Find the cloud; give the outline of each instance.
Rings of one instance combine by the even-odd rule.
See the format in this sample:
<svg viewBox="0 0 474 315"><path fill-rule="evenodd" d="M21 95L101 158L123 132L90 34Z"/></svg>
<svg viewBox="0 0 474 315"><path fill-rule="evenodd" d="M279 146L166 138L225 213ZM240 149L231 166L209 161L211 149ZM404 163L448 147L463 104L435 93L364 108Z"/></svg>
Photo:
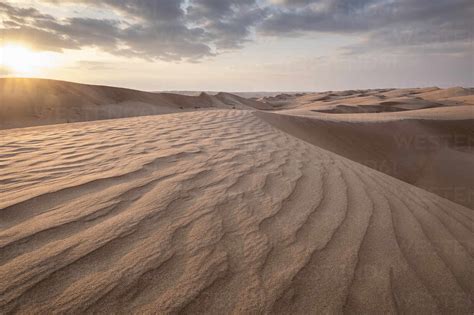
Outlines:
<svg viewBox="0 0 474 315"><path fill-rule="evenodd" d="M25 41L37 49L59 51L63 49L77 49L89 46L97 47L108 52L119 55L136 56L148 59L178 60L185 59L197 59L207 56L213 55L209 46L205 41L205 33L203 29L187 26L184 20L184 12L180 6L180 2L172 0L158 1L136 1L109 1L101 2L99 6L105 6L118 11L125 15L124 20L98 19L85 16L61 19L46 15L42 15L38 10L31 8L17 8L12 5L4 4L0 5L0 13L7 17L2 30L5 41ZM85 0L70 2L88 4L92 6L94 2ZM127 20L132 17L136 18L136 22Z"/></svg>
<svg viewBox="0 0 474 315"><path fill-rule="evenodd" d="M312 32L342 34L354 34L364 36L366 40L355 46L347 48L354 53L363 53L380 49L388 49L413 48L425 45L443 47L445 43L466 42L472 41L474 25L474 5L471 0L357 0L353 1L345 0L277 0L278 4L271 14L262 24L259 30L262 34L274 36L281 36L285 34L297 35Z"/></svg>
<svg viewBox="0 0 474 315"><path fill-rule="evenodd" d="M150 60L181 60L196 61L217 55L225 51L239 49L252 39L254 33L264 36L287 37L311 33L322 33L356 35L366 39L358 44L345 48L347 53L356 54L388 49L405 50L416 50L426 46L435 51L438 46L440 52L446 51L446 44L455 43L461 49L466 49L466 42L472 41L474 6L471 0L268 0L108 0L101 1L84 0L60 0L61 4L81 5L103 11L107 19L87 14L91 10L83 10L83 14L75 17L63 17L53 16L33 7L20 7L16 4L0 3L0 16L3 20L0 30L5 41L26 41L36 49L58 51L88 47L96 47L115 55L132 56ZM42 9L59 4L59 0L39 0Z"/></svg>
<svg viewBox="0 0 474 315"><path fill-rule="evenodd" d="M187 17L193 23L198 25L205 30L207 38L215 45L217 49L232 49L241 47L247 41L252 29L257 22L265 18L266 14L265 10L256 4L256 0L193 0L187 9Z"/></svg>

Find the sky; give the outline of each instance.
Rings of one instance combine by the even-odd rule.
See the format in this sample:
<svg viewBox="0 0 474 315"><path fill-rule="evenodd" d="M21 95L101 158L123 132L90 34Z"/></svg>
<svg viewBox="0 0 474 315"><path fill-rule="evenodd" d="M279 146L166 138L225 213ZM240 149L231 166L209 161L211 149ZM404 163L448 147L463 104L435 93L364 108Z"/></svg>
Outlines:
<svg viewBox="0 0 474 315"><path fill-rule="evenodd" d="M0 76L19 76L40 77L86 83L108 85L155 91L166 90L244 91L318 91L393 87L456 86L474 87L474 1L469 0L119 0L10 0L0 2Z"/></svg>

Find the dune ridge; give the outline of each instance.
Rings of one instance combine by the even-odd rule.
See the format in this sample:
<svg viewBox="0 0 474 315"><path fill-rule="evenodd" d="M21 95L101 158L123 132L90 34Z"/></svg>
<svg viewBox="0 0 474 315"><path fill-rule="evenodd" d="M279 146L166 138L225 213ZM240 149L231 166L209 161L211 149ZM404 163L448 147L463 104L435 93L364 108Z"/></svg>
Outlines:
<svg viewBox="0 0 474 315"><path fill-rule="evenodd" d="M339 313L343 312L412 313L473 313L473 213L470 209L299 139L267 123L251 110L214 110L0 131L4 144L0 152L0 210L0 313L191 313Z"/></svg>
<svg viewBox="0 0 474 315"><path fill-rule="evenodd" d="M264 103L247 99L227 93L219 93L215 95L209 95L205 93L195 96L190 96L167 93L154 93L115 87L82 84L63 81L23 78L0 78L0 129L15 128L44 125L120 118L202 110L217 109L268 109L272 107Z"/></svg>

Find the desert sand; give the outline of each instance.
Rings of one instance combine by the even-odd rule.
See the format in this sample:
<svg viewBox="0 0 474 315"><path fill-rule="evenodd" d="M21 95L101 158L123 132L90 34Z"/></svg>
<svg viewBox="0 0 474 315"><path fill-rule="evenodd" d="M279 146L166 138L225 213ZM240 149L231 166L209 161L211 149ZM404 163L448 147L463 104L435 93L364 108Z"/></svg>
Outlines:
<svg viewBox="0 0 474 315"><path fill-rule="evenodd" d="M474 210L474 116L473 89L457 88L442 89L436 88L402 89L311 93L296 95L283 95L261 99L281 109L273 113L258 112L257 115L285 132L325 149L429 191L468 207Z"/></svg>
<svg viewBox="0 0 474 315"><path fill-rule="evenodd" d="M196 96L190 96L167 93L154 93L106 86L88 85L62 81L39 79L7 78L0 78L0 129L88 121L162 114L210 109L271 109L269 105L227 93L220 93L213 95L202 93Z"/></svg>
<svg viewBox="0 0 474 315"><path fill-rule="evenodd" d="M53 114L31 115L32 102L4 92L2 102L2 116L0 135L0 313L38 314L57 313L245 313L317 314L350 313L472 313L474 294L474 214L470 195L456 196L436 191L435 186L472 189L473 156L471 90L414 89L332 92L273 96L250 101L221 93L219 107L195 109L191 97L156 94L156 98L169 100L171 114L115 119L108 116L86 116L93 101L84 102L84 95L94 95L111 106L125 106L130 99L148 104L143 95L155 100L154 93L122 91L105 87L83 86L74 97L60 89L70 83L53 82L56 90ZM379 110L361 113L355 110L338 114L327 110L342 105L353 107L378 106ZM434 137L437 142L426 147L406 140L410 137ZM59 124L70 118L72 108L78 109L76 119L88 119L93 121ZM37 106L47 109L47 92ZM52 82L35 81L32 86L44 84L49 88ZM389 105L405 110L384 110ZM161 111L162 103L153 105Z"/></svg>

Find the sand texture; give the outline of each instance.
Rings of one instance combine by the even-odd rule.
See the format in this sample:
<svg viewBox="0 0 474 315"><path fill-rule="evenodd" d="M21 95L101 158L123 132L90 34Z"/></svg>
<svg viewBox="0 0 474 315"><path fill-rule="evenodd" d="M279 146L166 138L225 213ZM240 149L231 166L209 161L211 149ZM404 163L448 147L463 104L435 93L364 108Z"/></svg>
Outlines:
<svg viewBox="0 0 474 315"><path fill-rule="evenodd" d="M434 88L369 90L294 94L285 94L259 99L279 110L260 112L257 115L279 129L310 143L434 193L470 208L474 210L474 114L473 89L457 87L444 89Z"/></svg>
<svg viewBox="0 0 474 315"><path fill-rule="evenodd" d="M450 313L473 314L474 275L473 210L352 160L364 154L362 149L349 157L333 153L343 147L336 141L331 148L320 139L305 139L288 121L278 124L267 117L272 114L230 109L183 113L6 130L0 131L0 313L40 314L109 313L185 313L234 314L279 313L283 314L386 313ZM449 131L453 126L435 125L426 128ZM311 117L308 125L322 128ZM331 128L342 137L347 131ZM370 132L363 125L359 133Z"/></svg>
<svg viewBox="0 0 474 315"><path fill-rule="evenodd" d="M355 114L322 116L318 115L299 116L261 112L257 115L279 129L315 145L417 186L468 207L474 210L474 116L470 116L474 107L450 107L446 112L441 108L404 112L406 117L402 117L398 114ZM452 109L457 109L453 116ZM438 119L434 117L442 117L447 119Z"/></svg>
<svg viewBox="0 0 474 315"><path fill-rule="evenodd" d="M214 109L270 109L270 106L260 102L225 93L220 93L213 95L202 93L196 96L179 95L170 93L153 93L113 87L81 84L61 81L38 79L0 78L0 129L17 128L32 126L77 122L161 114Z"/></svg>
<svg viewBox="0 0 474 315"><path fill-rule="evenodd" d="M474 110L473 89L456 87L447 89L435 88L359 90L335 92L278 94L264 93L155 93L118 88L39 79L0 79L0 162L0 314L341 314L470 314L474 313Z"/></svg>

